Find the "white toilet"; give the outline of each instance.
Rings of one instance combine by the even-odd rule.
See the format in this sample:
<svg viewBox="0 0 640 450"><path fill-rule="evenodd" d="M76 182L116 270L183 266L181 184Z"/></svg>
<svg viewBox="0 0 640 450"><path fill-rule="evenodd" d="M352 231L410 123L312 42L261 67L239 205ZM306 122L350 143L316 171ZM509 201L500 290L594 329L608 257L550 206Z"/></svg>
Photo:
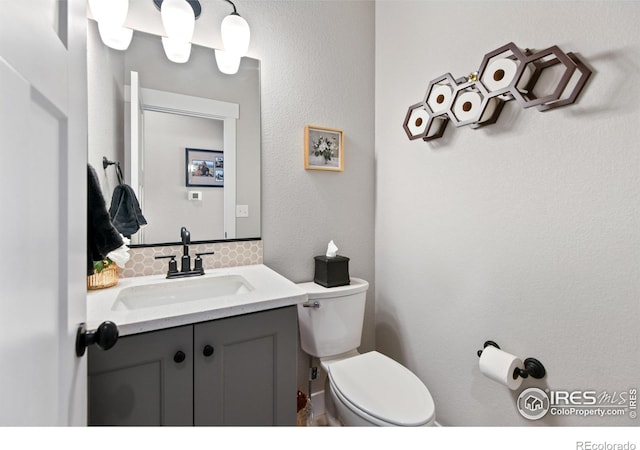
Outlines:
<svg viewBox="0 0 640 450"><path fill-rule="evenodd" d="M325 399L328 417L331 424L351 426L426 426L433 425L435 418L434 402L427 388L415 374L389 357L375 351L359 354L356 349L360 346L368 282L352 277L350 285L331 288L326 288L313 282L298 284L308 295L308 303L297 305L302 349L308 354L320 359L321 365L327 374L327 383L325 387Z"/></svg>

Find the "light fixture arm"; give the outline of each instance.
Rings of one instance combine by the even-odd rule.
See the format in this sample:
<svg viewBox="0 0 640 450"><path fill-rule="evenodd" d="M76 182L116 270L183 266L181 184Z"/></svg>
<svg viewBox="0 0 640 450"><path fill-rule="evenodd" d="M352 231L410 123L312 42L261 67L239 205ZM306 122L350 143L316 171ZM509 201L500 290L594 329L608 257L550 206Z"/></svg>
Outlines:
<svg viewBox="0 0 640 450"><path fill-rule="evenodd" d="M200 16L202 8L200 3L199 0L186 0L192 8L194 12L195 19L197 20ZM153 2L158 11L160 11L163 0L153 0Z"/></svg>
<svg viewBox="0 0 640 450"><path fill-rule="evenodd" d="M238 13L235 5L232 1L228 0L223 0L225 1L232 5L233 9L232 15L239 15L239 13Z"/></svg>

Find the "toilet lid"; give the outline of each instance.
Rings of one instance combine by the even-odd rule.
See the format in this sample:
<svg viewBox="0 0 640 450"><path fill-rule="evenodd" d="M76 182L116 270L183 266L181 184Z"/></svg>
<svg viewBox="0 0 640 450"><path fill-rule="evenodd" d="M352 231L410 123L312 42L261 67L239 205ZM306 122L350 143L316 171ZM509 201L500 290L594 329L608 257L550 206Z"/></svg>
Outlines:
<svg viewBox="0 0 640 450"><path fill-rule="evenodd" d="M404 426L417 426L424 425L432 419L434 414L434 405L431 395L426 387L415 374L395 361L377 352L374 351L332 363L328 369L330 380L336 390L356 408L378 419L393 425Z"/></svg>

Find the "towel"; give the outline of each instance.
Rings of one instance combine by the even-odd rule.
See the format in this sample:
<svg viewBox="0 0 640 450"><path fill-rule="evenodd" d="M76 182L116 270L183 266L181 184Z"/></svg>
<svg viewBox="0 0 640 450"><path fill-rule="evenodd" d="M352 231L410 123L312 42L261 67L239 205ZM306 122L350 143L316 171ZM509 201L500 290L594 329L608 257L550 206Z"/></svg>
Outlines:
<svg viewBox="0 0 640 450"><path fill-rule="evenodd" d="M112 222L116 229L124 236L128 238L139 230L141 226L146 225L147 221L143 215L134 191L130 186L123 183L115 187L109 212Z"/></svg>
<svg viewBox="0 0 640 450"><path fill-rule="evenodd" d="M88 199L87 212L87 275L91 275L94 273L93 262L104 260L110 252L123 246L124 243L117 229L113 226L106 208L106 204L102 193L97 175L92 166L88 164L88 181L87 186L88 190L87 201Z"/></svg>

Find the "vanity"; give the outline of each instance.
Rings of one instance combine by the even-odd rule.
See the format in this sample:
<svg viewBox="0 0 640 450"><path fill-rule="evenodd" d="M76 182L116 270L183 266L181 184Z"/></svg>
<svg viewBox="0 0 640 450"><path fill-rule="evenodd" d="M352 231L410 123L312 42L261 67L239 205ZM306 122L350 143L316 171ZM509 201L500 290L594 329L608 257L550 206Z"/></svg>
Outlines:
<svg viewBox="0 0 640 450"><path fill-rule="evenodd" d="M120 337L114 347L105 352L94 346L88 349L88 425L112 425L225 426L242 425L251 426L296 425L297 305L306 301L306 294L294 284L262 264L210 270L205 275L188 279L167 280L164 275L126 278L113 288L90 292L87 299L88 329L94 329L106 319L118 325Z"/></svg>

